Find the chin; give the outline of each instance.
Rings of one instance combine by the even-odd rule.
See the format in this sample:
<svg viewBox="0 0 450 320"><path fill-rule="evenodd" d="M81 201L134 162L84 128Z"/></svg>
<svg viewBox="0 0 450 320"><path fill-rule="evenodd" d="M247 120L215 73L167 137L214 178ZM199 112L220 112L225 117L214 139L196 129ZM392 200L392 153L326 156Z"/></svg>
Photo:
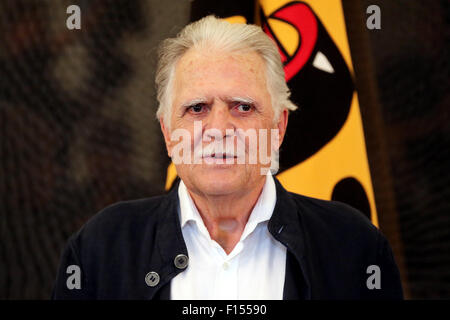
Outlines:
<svg viewBox="0 0 450 320"><path fill-rule="evenodd" d="M204 193L218 195L223 194L227 194L238 191L244 187L244 182L245 172L236 168L204 168L193 177L193 178L197 187Z"/></svg>

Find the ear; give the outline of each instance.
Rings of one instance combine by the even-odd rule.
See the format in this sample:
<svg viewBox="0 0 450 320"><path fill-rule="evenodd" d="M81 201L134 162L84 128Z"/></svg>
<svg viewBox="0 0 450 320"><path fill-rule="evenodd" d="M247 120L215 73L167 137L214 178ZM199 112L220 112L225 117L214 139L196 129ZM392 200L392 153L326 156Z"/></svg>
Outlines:
<svg viewBox="0 0 450 320"><path fill-rule="evenodd" d="M281 147L282 142L283 142L287 127L288 119L288 113L289 115L288 109L282 109L284 110L280 113L279 118L277 123L277 127L279 131L279 146L277 147Z"/></svg>
<svg viewBox="0 0 450 320"><path fill-rule="evenodd" d="M161 117L159 120L161 128L161 130L163 134L166 146L167 152L169 157L171 157L171 153L172 149L171 144L170 133L167 127L165 126L164 119Z"/></svg>

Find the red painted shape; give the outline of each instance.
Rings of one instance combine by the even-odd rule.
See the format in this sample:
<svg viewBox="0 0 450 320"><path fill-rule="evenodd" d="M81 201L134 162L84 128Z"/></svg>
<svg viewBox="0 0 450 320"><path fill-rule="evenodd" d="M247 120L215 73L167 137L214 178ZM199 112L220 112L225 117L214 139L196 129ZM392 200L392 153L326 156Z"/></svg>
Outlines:
<svg viewBox="0 0 450 320"><path fill-rule="evenodd" d="M285 21L293 26L299 33L299 43L295 54L291 57L286 57L280 49L279 49L284 66L286 82L288 81L301 70L309 58L316 44L318 32L318 24L315 16L311 9L306 4L296 1L290 3L271 14L268 18L276 18L280 20ZM274 38L277 36L270 33L270 31L265 25L264 30L270 37Z"/></svg>

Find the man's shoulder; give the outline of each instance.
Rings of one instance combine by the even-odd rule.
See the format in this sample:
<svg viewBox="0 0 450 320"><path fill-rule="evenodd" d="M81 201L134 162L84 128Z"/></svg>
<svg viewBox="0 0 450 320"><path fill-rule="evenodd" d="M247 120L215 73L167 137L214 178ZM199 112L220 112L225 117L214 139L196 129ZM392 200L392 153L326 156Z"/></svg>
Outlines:
<svg viewBox="0 0 450 320"><path fill-rule="evenodd" d="M110 239L114 238L118 239L124 237L130 237L146 231L154 230L157 226L164 214L168 214L169 200L167 195L160 195L147 198L117 202L106 207L91 217L73 236L75 238L82 238L90 242L94 239Z"/></svg>
<svg viewBox="0 0 450 320"><path fill-rule="evenodd" d="M322 200L291 193L284 199L289 199L296 203L295 207L298 220L297 226L293 232L288 233L291 237L287 243L297 241L297 248L302 248L301 252L307 259L307 271L311 275L310 278L317 288L322 288L321 292L317 290L315 299L337 299L402 299L402 292L399 274L388 241L380 230L360 211L342 202ZM370 290L367 284L369 266L377 266L383 274L380 287L384 290ZM296 237L301 238L299 242Z"/></svg>
<svg viewBox="0 0 450 320"><path fill-rule="evenodd" d="M87 223L103 223L105 219L106 221L116 220L121 222L150 217L156 212L158 212L165 203L167 195L160 195L151 197L117 202L106 207L94 215Z"/></svg>

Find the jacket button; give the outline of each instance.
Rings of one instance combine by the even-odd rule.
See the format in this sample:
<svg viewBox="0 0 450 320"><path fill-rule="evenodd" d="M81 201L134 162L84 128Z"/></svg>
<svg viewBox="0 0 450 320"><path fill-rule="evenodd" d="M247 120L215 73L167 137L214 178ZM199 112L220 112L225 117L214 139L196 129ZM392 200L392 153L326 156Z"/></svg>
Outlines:
<svg viewBox="0 0 450 320"><path fill-rule="evenodd" d="M145 281L148 286L152 287L156 286L159 282L160 281L160 277L158 274L158 273L152 271L152 272L147 273L147 274L145 277Z"/></svg>
<svg viewBox="0 0 450 320"><path fill-rule="evenodd" d="M176 256L174 260L174 265L175 263L176 268L180 269L184 269L187 267L188 263L189 260L187 256L183 254L180 254Z"/></svg>

